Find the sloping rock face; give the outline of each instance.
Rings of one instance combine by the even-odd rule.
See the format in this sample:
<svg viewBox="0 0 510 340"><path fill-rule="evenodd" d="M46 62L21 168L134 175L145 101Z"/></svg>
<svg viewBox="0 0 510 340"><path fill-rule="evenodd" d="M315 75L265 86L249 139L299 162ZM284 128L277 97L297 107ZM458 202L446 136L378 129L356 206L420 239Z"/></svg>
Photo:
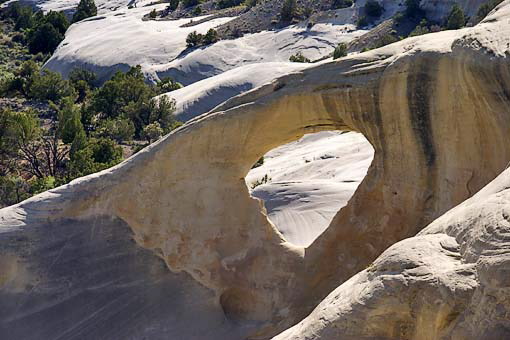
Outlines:
<svg viewBox="0 0 510 340"><path fill-rule="evenodd" d="M202 80L163 95L176 100L176 108L174 115L181 121L187 121L213 109L218 105L235 96L261 86L270 82L277 77L301 70L309 66L309 64L303 63L279 62L272 62L268 63L259 63L242 66Z"/></svg>
<svg viewBox="0 0 510 340"><path fill-rule="evenodd" d="M53 321L61 317L62 296L55 293L45 296L53 284L40 284L48 273L59 271L59 277L78 278L84 274L58 256L44 263L40 260L53 251L65 253L65 243L50 246L55 233L60 239L77 228L60 228L67 223L83 226L91 236L98 230L112 230L117 220L128 226L137 245L160 257L172 272L185 272L213 293L215 308L221 308L229 321L236 321L237 331L265 339L302 320L327 294L358 272L368 267L383 251L400 240L416 235L423 227L482 188L504 169L510 158L510 117L508 113L510 102L510 1L506 1L486 20L474 28L438 33L410 39L375 51L302 70L230 100L209 113L196 118L158 142L118 166L51 191L1 211L1 236L0 249L7 278L3 276L1 292L10 297L0 299L2 331L13 328L12 319L40 311ZM375 273L365 272L352 280L369 283L380 272L413 271L420 288L411 287L396 298L419 300L423 297L442 297L446 301L441 316L434 316L437 306L428 298L421 315L411 308L400 316L390 307L402 305L388 300L385 311L393 310L395 323L402 319L402 335L428 324L465 331L469 338L480 329L505 331L504 324L485 317L506 315L509 304L505 297L507 264L505 229L491 228L490 219L468 220L485 225L471 235L455 231L420 234L414 247L411 240L397 245L374 263ZM252 165L269 150L309 133L325 130L348 130L361 132L375 148L375 157L367 175L346 207L339 211L326 231L307 248L292 246L269 222L259 201L250 197L244 179ZM102 294L110 285L87 287L89 303L104 308ZM187 302L162 298L154 302L158 308L169 303L178 307ZM73 292L75 280L62 279L59 291ZM419 275L432 277L440 271L444 281L434 286ZM35 320L18 331L32 333L39 327ZM445 262L448 256L470 259L471 266L461 261ZM151 279L128 263L125 270ZM14 298L26 300L32 309L25 311ZM13 239L29 242L30 246L16 248ZM257 332L246 328L246 319L257 324ZM368 338L381 334L375 325ZM391 296L392 287L376 291ZM396 288L406 283L396 278L393 282ZM469 298L472 291L479 292L477 301ZM82 311L87 305L79 304L72 311ZM413 247L424 253L420 256L410 252ZM112 252L105 244L100 247L106 253ZM215 334L201 338L223 338ZM78 258L87 258L85 249ZM224 323L215 330L223 332ZM498 295L489 295L494 287ZM192 303L202 303L198 296ZM135 328L132 321L125 328ZM99 339L108 333L95 334Z"/></svg>
<svg viewBox="0 0 510 340"><path fill-rule="evenodd" d="M507 339L510 335L510 189L510 169L505 172L474 196L435 221L416 236L393 245L363 271L353 277L331 293L306 319L275 338L279 340L324 339L478 339Z"/></svg>
<svg viewBox="0 0 510 340"><path fill-rule="evenodd" d="M80 220L60 220L55 223L32 223L20 228L2 228L0 235L1 250L0 265L0 338L33 340L50 339L225 339L237 340L246 336L255 329L248 324L243 328L225 319L213 293L183 273L177 274L169 272L164 263L149 251L134 244L131 230L122 220L106 216Z"/></svg>

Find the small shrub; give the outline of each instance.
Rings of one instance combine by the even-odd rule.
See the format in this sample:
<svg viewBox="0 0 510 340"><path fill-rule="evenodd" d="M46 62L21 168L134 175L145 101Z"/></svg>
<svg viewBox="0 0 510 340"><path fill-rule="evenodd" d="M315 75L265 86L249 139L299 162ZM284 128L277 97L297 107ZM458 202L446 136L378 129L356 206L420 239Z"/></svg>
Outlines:
<svg viewBox="0 0 510 340"><path fill-rule="evenodd" d="M129 141L133 139L135 133L135 129L134 125L131 120L124 118L120 118L116 119L107 119L100 122L100 125L96 131L95 134L100 137L113 139L118 143Z"/></svg>
<svg viewBox="0 0 510 340"><path fill-rule="evenodd" d="M347 46L345 43L341 43L339 44L338 44L333 53L333 59L336 59L341 58L347 56Z"/></svg>
<svg viewBox="0 0 510 340"><path fill-rule="evenodd" d="M220 40L219 39L218 34L216 30L211 28L208 31L204 37L203 40L203 44L206 45L213 44Z"/></svg>
<svg viewBox="0 0 510 340"><path fill-rule="evenodd" d="M119 162L122 158L122 149L113 141L109 139L104 138L94 139L92 138L89 143L90 143L89 147L91 148L92 152L92 157L95 163L99 163L106 164L110 166L115 164Z"/></svg>
<svg viewBox="0 0 510 340"><path fill-rule="evenodd" d="M382 47L393 43L398 41L402 39L401 38L396 36L396 32L395 31L391 31L393 32L386 34L381 37L376 45L376 48Z"/></svg>
<svg viewBox="0 0 510 340"><path fill-rule="evenodd" d="M46 177L40 178L36 178L29 181L30 187L29 192L33 195L35 195L51 189L55 188L56 184L55 178L52 176L48 176Z"/></svg>
<svg viewBox="0 0 510 340"><path fill-rule="evenodd" d="M71 147L70 157L70 161L67 168L66 180L69 181L76 178L97 172L117 164L122 160L122 148L116 144L113 140L105 138L93 138L86 140L85 134L81 134L75 141Z"/></svg>
<svg viewBox="0 0 510 340"><path fill-rule="evenodd" d="M186 43L188 48L191 48L196 47L201 45L203 40L203 35L196 32L196 31L192 31L194 32L189 33L186 39Z"/></svg>
<svg viewBox="0 0 510 340"><path fill-rule="evenodd" d="M409 35L410 36L417 36L425 34L430 33L430 29L428 27L428 23L426 19L422 19L422 20L419 25L417 25L414 29Z"/></svg>
<svg viewBox="0 0 510 340"><path fill-rule="evenodd" d="M177 90L183 87L183 85L178 82L174 81L173 79L168 77L163 79L159 82L156 85L158 94L168 93L169 92Z"/></svg>
<svg viewBox="0 0 510 340"><path fill-rule="evenodd" d="M77 135L81 133L84 129L81 120L81 113L78 105L74 105L74 98L70 97L66 97L61 100L61 104L57 106L58 105L53 104L52 107L56 111L57 115L58 123L58 130L59 136L64 144L71 144Z"/></svg>
<svg viewBox="0 0 510 340"><path fill-rule="evenodd" d="M42 100L46 100L56 102L65 97L74 96L75 94L73 89L70 85L68 81L65 80L57 73L45 70L40 74L36 74L32 76L31 83L28 90L28 96L35 99Z"/></svg>
<svg viewBox="0 0 510 340"><path fill-rule="evenodd" d="M163 130L158 122L154 122L144 127L142 136L147 140L149 144L158 139L162 136L164 131Z"/></svg>
<svg viewBox="0 0 510 340"><path fill-rule="evenodd" d="M306 58L301 52L297 52L297 53L291 56L290 55L289 61L294 62L305 63L309 63L311 62L310 59Z"/></svg>
<svg viewBox="0 0 510 340"><path fill-rule="evenodd" d="M96 87L97 83L96 85L97 78L95 73L84 69L79 68L75 68L69 73L68 77L71 82L71 83L75 83L79 81L85 81L90 88Z"/></svg>
<svg viewBox="0 0 510 340"><path fill-rule="evenodd" d="M92 17L97 15L97 8L93 0L80 0L76 11L74 15L73 16L72 22L74 23L83 20L87 18Z"/></svg>
<svg viewBox="0 0 510 340"><path fill-rule="evenodd" d="M251 188L252 190L259 186L267 183L271 181L271 177L270 179L267 174L266 175L261 178L261 179L254 182L251 186Z"/></svg>

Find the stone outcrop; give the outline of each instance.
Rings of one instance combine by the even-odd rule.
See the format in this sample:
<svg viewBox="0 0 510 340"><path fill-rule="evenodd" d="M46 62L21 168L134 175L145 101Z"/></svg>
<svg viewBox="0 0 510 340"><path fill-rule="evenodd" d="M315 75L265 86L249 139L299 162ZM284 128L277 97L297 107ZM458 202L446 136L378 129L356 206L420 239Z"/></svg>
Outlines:
<svg viewBox="0 0 510 340"><path fill-rule="evenodd" d="M363 269L369 268L340 287L339 297L353 293L374 304L379 297L384 304L372 316L365 309L344 321L355 328L365 316L374 317L395 307L407 306L404 311L394 311L394 325L405 333L386 333L384 318L366 331L365 336L410 334L432 323L440 337L444 327L475 332L478 328L491 330L501 323L488 321L487 314L508 313L504 275L508 268L505 229L490 229L490 220L467 220L481 224L474 235L442 229L399 243L376 260L381 253L400 240L411 237L442 214L467 199L501 173L510 158L510 91L510 1L506 0L493 15L474 28L436 33L410 39L381 49L327 63L279 78L274 82L227 101L209 113L193 119L167 137L114 168L76 181L1 211L0 248L4 273L0 285L1 328L7 333L15 321L38 312L41 319L25 323L25 332L32 332L40 322L50 325L61 317L62 294L73 296L74 282L84 275L73 265L88 257L85 251L68 263L63 260L67 242L76 241L70 232L80 227L92 240L96 232L111 230L117 220L129 228L138 246L160 257L174 274L185 272L213 293L217 309L220 305L230 322L253 322L258 330L243 328L253 338L266 338L283 331L310 313L331 291ZM243 177L260 157L276 146L298 139L303 134L325 130L349 130L361 132L375 148L375 157L367 175L346 207L340 210L327 230L306 249L288 244L263 213L261 203L250 197ZM103 306L102 296L110 287L106 284L86 287L88 303ZM59 289L42 300L42 296L56 283L44 277L61 277ZM368 296L352 291L365 284L377 294ZM112 250L107 240L99 246L106 259ZM419 313L402 298L423 302ZM388 289L379 287L384 273L390 274ZM187 303L160 299L155 306ZM341 309L331 296L322 304ZM422 275L444 279L440 284L427 281ZM135 265L126 262L121 268L136 271ZM404 287L406 274L416 286ZM442 297L447 302L435 304L430 299ZM127 243L118 249L126 257ZM493 288L499 292L494 298L488 291ZM390 297L402 287L396 301ZM413 253L414 248L425 253L421 256ZM204 338L223 338L216 333ZM152 280L143 270L140 275Z"/></svg>
<svg viewBox="0 0 510 340"><path fill-rule="evenodd" d="M333 291L305 320L274 338L278 340L325 339L396 339L507 339L510 333L510 169L505 172L474 196L436 220L416 236L399 242L388 249L364 270Z"/></svg>

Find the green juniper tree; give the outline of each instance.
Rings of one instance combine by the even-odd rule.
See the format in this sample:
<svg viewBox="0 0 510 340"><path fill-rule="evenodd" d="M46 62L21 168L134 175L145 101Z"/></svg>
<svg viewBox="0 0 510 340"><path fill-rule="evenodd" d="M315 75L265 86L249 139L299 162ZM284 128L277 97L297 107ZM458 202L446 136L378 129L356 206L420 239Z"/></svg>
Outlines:
<svg viewBox="0 0 510 340"><path fill-rule="evenodd" d="M447 29L450 30L460 29L460 28L465 26L466 20L464 13L460 7L456 4L454 4L448 16L447 21Z"/></svg>
<svg viewBox="0 0 510 340"><path fill-rule="evenodd" d="M73 16L72 22L74 23L83 20L87 18L92 17L97 15L97 8L94 2L94 0L80 0L76 11L74 15Z"/></svg>

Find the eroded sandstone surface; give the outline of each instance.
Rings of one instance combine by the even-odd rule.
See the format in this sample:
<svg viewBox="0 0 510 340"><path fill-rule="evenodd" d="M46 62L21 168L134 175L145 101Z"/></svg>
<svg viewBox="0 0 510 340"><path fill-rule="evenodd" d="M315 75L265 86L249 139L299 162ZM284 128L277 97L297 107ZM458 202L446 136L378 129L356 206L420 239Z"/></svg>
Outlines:
<svg viewBox="0 0 510 340"><path fill-rule="evenodd" d="M399 242L388 249L366 268L335 290L302 322L274 338L279 340L288 339L362 339L375 337L389 339L507 339L510 333L510 190L510 169L505 172L474 196L436 220L416 236Z"/></svg>
<svg viewBox="0 0 510 340"><path fill-rule="evenodd" d="M286 339L383 337L392 338L491 338L509 335L508 271L509 263L505 174L473 198L418 233L431 222L476 193L505 169L510 158L510 58L510 0L504 2L478 26L457 31L448 31L412 38L383 48L298 71L228 101L195 119L116 167L76 181L0 211L0 244L2 277L0 281L1 335L16 331L20 338L51 337L79 338L84 334L109 339L109 327L88 333L111 312L124 322L122 333L157 338L159 322L182 328L178 317L197 308L207 315L196 317L211 333L190 333L189 338L222 339L226 336L269 338L302 320L326 297L308 318L279 337ZM309 133L326 130L348 130L363 133L376 152L368 173L347 206L340 210L324 233L307 248L290 245L266 217L260 202L250 197L244 178L254 163L269 150ZM144 293L140 301L127 290L132 311L154 312L154 323L144 323L136 313L124 320L125 308L107 309L123 299L119 290L109 290L116 275L99 280L100 274L116 269L126 273L118 285ZM157 291L174 292L193 282L190 300L181 300L182 294L167 296ZM184 309L173 319L164 308ZM171 272L158 267L157 255ZM70 298L86 294L83 303ZM69 323L61 321L63 313L70 316ZM103 298L110 291L113 301Z"/></svg>

